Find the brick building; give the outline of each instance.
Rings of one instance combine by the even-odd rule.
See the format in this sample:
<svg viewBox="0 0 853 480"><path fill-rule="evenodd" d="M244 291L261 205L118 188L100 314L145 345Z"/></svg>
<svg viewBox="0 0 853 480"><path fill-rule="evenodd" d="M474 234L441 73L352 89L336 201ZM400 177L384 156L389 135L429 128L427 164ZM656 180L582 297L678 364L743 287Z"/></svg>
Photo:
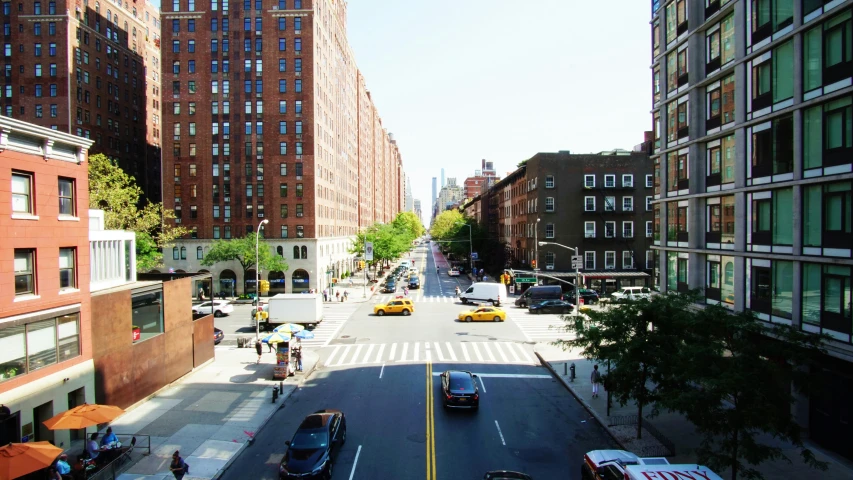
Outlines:
<svg viewBox="0 0 853 480"><path fill-rule="evenodd" d="M463 181L464 198L472 199L492 187L499 179L497 173L494 168L494 163L483 159L481 162L481 169L475 170L473 177L468 177Z"/></svg>
<svg viewBox="0 0 853 480"><path fill-rule="evenodd" d="M240 237L257 229L260 221L269 220L264 229L265 244L288 261L290 271L265 273L286 286L285 292L322 289L330 279L354 268L354 256L346 251L358 230L375 222L389 222L403 208L402 160L395 141L384 128L346 40L346 3L341 0L291 0L199 3L187 0L176 0L163 4L164 62L167 68L161 85L170 100L163 110L166 134L171 140L164 152L164 205L175 209L178 223L193 230L189 238L180 240L174 252L165 252L165 265L178 271L200 271L203 254L213 240ZM245 279L238 265L223 263L213 267L214 290L226 289L234 279L237 292L254 289L254 270Z"/></svg>
<svg viewBox="0 0 853 480"><path fill-rule="evenodd" d="M53 0L49 1L2 2L2 17L5 29L3 90L2 115L93 140L91 153L103 153L118 160L120 166L136 178L146 197L154 201L160 201L159 79L159 12L148 0L129 3L104 0Z"/></svg>

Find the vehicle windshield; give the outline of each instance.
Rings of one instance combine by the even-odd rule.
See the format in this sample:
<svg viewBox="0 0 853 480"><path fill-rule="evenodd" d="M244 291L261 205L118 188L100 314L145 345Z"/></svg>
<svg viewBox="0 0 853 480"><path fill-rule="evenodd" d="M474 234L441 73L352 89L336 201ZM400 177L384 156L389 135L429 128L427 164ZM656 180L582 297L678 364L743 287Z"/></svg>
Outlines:
<svg viewBox="0 0 853 480"><path fill-rule="evenodd" d="M291 441L290 448L299 450L316 449L325 448L328 444L328 432L324 429L298 430Z"/></svg>
<svg viewBox="0 0 853 480"><path fill-rule="evenodd" d="M451 375L449 385L450 390L455 391L468 391L473 390L472 382L470 377L466 375Z"/></svg>

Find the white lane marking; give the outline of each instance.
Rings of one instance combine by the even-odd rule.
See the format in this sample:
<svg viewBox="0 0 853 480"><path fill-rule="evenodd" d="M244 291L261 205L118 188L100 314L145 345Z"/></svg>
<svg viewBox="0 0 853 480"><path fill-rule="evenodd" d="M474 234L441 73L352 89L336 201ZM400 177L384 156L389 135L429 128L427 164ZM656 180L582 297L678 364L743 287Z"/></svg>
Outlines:
<svg viewBox="0 0 853 480"><path fill-rule="evenodd" d="M475 352L478 359L478 361L482 362L483 360L483 358L476 343L472 343L472 346Z"/></svg>
<svg viewBox="0 0 853 480"><path fill-rule="evenodd" d="M515 351L514 346L514 344L507 342L504 343L507 349L514 359L515 362L521 362L520 358Z"/></svg>
<svg viewBox="0 0 853 480"><path fill-rule="evenodd" d="M361 363L363 364L370 363L369 358L375 346L374 344L370 344L365 354Z"/></svg>
<svg viewBox="0 0 853 480"><path fill-rule="evenodd" d="M464 357L466 361L470 361L470 357L465 343L460 343Z"/></svg>
<svg viewBox="0 0 853 480"><path fill-rule="evenodd" d="M360 453L362 447L363 446L359 445L354 461L349 480L352 480L354 476L354 473L356 469L357 463Z"/></svg>
<svg viewBox="0 0 853 480"><path fill-rule="evenodd" d="M393 343L391 347L391 348L388 361L394 361L395 359L395 357L397 345L396 343Z"/></svg>
<svg viewBox="0 0 853 480"><path fill-rule="evenodd" d="M419 357L419 348L420 344L419 342L415 342L414 344L413 361L417 362Z"/></svg>
<svg viewBox="0 0 853 480"><path fill-rule="evenodd" d="M338 366L342 365L344 360L349 353L349 352L352 347L351 345L346 345L348 346L345 346L341 355L339 359L334 365L334 366Z"/></svg>
<svg viewBox="0 0 853 480"><path fill-rule="evenodd" d="M446 346L449 354L453 362L457 361L457 358L451 346L450 342L446 342Z"/></svg>
<svg viewBox="0 0 853 480"><path fill-rule="evenodd" d="M479 379L484 392L485 393L487 393L487 389L486 388L482 377L478 375L478 377Z"/></svg>
<svg viewBox="0 0 853 480"><path fill-rule="evenodd" d="M439 344L438 342L435 342L435 348L436 354L439 360L439 361L444 362L445 360ZM429 345L428 343L427 346Z"/></svg>
<svg viewBox="0 0 853 480"><path fill-rule="evenodd" d="M478 377L487 378L508 378L531 379L550 379L553 377L549 375L539 374L512 374L490 373L485 373L471 372L474 374L478 375ZM433 376L439 376L441 372L433 372Z"/></svg>
<svg viewBox="0 0 853 480"><path fill-rule="evenodd" d="M383 363L380 371L379 378L379 379L383 379L382 378L384 371L385 364Z"/></svg>
<svg viewBox="0 0 853 480"><path fill-rule="evenodd" d="M505 363L509 363L509 359L508 358L501 347L500 343L495 342L493 344L500 355L504 362Z"/></svg>
<svg viewBox="0 0 853 480"><path fill-rule="evenodd" d="M528 354L524 346L520 345L518 347L526 362L530 363L531 364L536 364L539 362L534 361L532 357Z"/></svg>
<svg viewBox="0 0 853 480"><path fill-rule="evenodd" d="M375 363L378 363L382 361L382 355L384 351L386 344L381 344L376 356Z"/></svg>
<svg viewBox="0 0 853 480"><path fill-rule="evenodd" d="M348 365L356 364L355 363L363 347L363 345L357 345L354 353L351 359L348 363Z"/></svg>
<svg viewBox="0 0 853 480"><path fill-rule="evenodd" d="M495 420L495 422L502 444L503 445L505 446L506 444L503 436L499 425L497 420Z"/></svg>
<svg viewBox="0 0 853 480"><path fill-rule="evenodd" d="M408 342L404 342L406 343L403 343L403 347L400 358L397 361L401 362L406 361L407 352L408 348Z"/></svg>
<svg viewBox="0 0 853 480"><path fill-rule="evenodd" d="M339 345L334 347L334 349L332 353L326 361L325 365L328 366L332 365L331 364L333 359L336 355L341 349L342 347Z"/></svg>
<svg viewBox="0 0 853 480"><path fill-rule="evenodd" d="M482 343L484 350L488 355L490 359L490 361L495 362L496 360L495 356L494 356L488 343L484 342L482 342Z"/></svg>

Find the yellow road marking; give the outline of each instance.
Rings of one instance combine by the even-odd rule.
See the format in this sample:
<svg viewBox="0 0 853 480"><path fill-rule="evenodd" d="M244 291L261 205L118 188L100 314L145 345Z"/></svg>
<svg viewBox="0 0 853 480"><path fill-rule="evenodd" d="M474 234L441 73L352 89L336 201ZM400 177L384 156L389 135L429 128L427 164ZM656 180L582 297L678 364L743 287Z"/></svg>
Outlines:
<svg viewBox="0 0 853 480"><path fill-rule="evenodd" d="M426 383L426 443L426 480L436 480L437 477L436 472L435 435L434 424L434 402L433 379L432 367L431 362L427 362L426 367L426 374L427 378Z"/></svg>

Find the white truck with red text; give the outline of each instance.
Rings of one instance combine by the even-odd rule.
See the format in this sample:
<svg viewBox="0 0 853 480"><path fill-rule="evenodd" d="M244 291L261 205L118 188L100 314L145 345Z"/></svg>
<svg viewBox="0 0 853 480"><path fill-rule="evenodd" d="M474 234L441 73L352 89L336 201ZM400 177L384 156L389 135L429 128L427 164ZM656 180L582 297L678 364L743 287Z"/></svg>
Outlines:
<svg viewBox="0 0 853 480"><path fill-rule="evenodd" d="M643 458L624 450L596 450L585 453L582 468L582 480L723 480L720 476L704 466L693 464L670 464L666 458L660 457Z"/></svg>
<svg viewBox="0 0 853 480"><path fill-rule="evenodd" d="M701 465L691 464L670 464L668 465L630 465L625 468L624 480L722 480L722 478L707 467Z"/></svg>
<svg viewBox="0 0 853 480"><path fill-rule="evenodd" d="M286 323L300 324L306 326L313 326L319 324L323 319L323 310L322 295L314 293L307 293L303 294L278 294L269 298L264 310L267 318L260 320L262 329L271 330L277 326ZM255 326L255 321L253 317L251 325Z"/></svg>

